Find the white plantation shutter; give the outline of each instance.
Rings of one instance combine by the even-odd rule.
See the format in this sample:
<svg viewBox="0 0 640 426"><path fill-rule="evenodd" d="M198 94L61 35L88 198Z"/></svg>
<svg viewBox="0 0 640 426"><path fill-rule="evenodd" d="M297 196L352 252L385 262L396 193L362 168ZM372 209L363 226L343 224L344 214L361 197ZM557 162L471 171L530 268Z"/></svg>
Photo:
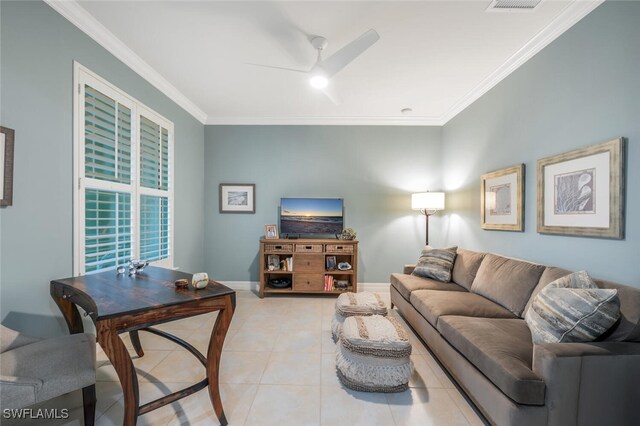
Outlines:
<svg viewBox="0 0 640 426"><path fill-rule="evenodd" d="M167 197L161 197L145 195L141 195L140 208L140 257L152 261L164 259L169 256L169 203Z"/></svg>
<svg viewBox="0 0 640 426"><path fill-rule="evenodd" d="M172 266L172 154L173 124L76 63L75 68L76 88L74 111L74 169L77 182L74 201L75 221L74 260L74 274L82 274L117 268L133 258L147 259L161 266Z"/></svg>
<svg viewBox="0 0 640 426"><path fill-rule="evenodd" d="M124 183L130 183L131 179L131 110L89 86L85 84L85 177Z"/></svg>
<svg viewBox="0 0 640 426"><path fill-rule="evenodd" d="M119 265L126 264L132 255L131 228L131 194L118 192L105 191L93 189L86 189L85 194L85 273L113 268Z"/></svg>

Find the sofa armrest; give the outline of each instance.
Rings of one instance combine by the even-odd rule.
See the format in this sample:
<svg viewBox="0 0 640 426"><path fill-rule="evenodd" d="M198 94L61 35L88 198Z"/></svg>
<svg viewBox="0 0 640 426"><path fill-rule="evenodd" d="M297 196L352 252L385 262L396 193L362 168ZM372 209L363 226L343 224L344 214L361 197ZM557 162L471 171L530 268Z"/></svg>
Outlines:
<svg viewBox="0 0 640 426"><path fill-rule="evenodd" d="M640 411L636 408L640 397L640 388L637 384L637 379L640 375L640 343L628 342L595 342L591 343L559 343L534 345L533 362L533 370L546 384L545 404L548 410L548 425L590 425L613 424L622 425L640 424Z"/></svg>
<svg viewBox="0 0 640 426"><path fill-rule="evenodd" d="M408 275L412 273L416 266L416 264L405 264L403 268L403 273Z"/></svg>

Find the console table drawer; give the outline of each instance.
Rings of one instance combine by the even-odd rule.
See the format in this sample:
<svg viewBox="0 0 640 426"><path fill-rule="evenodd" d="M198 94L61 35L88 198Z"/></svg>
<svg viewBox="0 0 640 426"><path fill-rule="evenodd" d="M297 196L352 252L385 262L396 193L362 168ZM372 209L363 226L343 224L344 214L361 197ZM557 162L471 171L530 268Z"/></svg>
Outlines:
<svg viewBox="0 0 640 426"><path fill-rule="evenodd" d="M324 275L320 274L296 274L294 280L294 291L322 291L324 287Z"/></svg>
<svg viewBox="0 0 640 426"><path fill-rule="evenodd" d="M353 253L354 247L352 244L347 245L327 244L326 247L326 252L339 253Z"/></svg>
<svg viewBox="0 0 640 426"><path fill-rule="evenodd" d="M289 253L293 252L293 245L291 244L265 244L264 248L265 252L281 253Z"/></svg>
<svg viewBox="0 0 640 426"><path fill-rule="evenodd" d="M296 244L295 247L296 252L307 252L320 253L324 250L322 244Z"/></svg>
<svg viewBox="0 0 640 426"><path fill-rule="evenodd" d="M324 261L323 256L315 255L304 255L296 254L294 258L294 272L316 272L324 270Z"/></svg>

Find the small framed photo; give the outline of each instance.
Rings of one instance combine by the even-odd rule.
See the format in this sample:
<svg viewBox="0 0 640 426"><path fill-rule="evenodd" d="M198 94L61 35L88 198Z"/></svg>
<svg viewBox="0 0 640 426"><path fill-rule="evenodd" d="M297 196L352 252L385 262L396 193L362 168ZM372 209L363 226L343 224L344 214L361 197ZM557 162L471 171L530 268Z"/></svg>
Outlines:
<svg viewBox="0 0 640 426"><path fill-rule="evenodd" d="M488 173L481 176L481 228L491 230L516 231L524 232L524 184L525 164L515 166Z"/></svg>
<svg viewBox="0 0 640 426"><path fill-rule="evenodd" d="M624 227L625 141L623 137L554 156L538 160L538 216L537 227L539 233L618 239L624 239Z"/></svg>
<svg viewBox="0 0 640 426"><path fill-rule="evenodd" d="M255 214L255 184L239 184L221 183L219 186L219 213L244 213Z"/></svg>
<svg viewBox="0 0 640 426"><path fill-rule="evenodd" d="M265 225L265 238L268 239L279 239L277 225L273 224L271 225Z"/></svg>
<svg viewBox="0 0 640 426"><path fill-rule="evenodd" d="M280 270L280 259L279 255L268 255L267 262L267 266L269 271L273 271Z"/></svg>
<svg viewBox="0 0 640 426"><path fill-rule="evenodd" d="M327 256L326 259L326 269L329 270L334 270L338 267L337 266L336 256Z"/></svg>
<svg viewBox="0 0 640 426"><path fill-rule="evenodd" d="M13 190L14 142L15 130L0 126L0 179L2 179L0 186L0 206L12 206Z"/></svg>

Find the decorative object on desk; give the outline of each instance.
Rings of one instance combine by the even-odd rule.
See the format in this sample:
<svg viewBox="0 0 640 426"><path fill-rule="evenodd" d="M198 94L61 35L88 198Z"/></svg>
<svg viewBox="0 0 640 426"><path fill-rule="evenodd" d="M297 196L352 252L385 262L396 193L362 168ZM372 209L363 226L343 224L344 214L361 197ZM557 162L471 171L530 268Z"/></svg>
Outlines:
<svg viewBox="0 0 640 426"><path fill-rule="evenodd" d="M12 206L13 186L14 147L15 130L0 126L0 178L2 181L0 184L0 206Z"/></svg>
<svg viewBox="0 0 640 426"><path fill-rule="evenodd" d="M193 274L192 281L192 286L196 289L202 289L207 287L209 281L208 274L204 272L200 272L202 273L197 273Z"/></svg>
<svg viewBox="0 0 640 426"><path fill-rule="evenodd" d="M144 268L149 265L149 261L140 259L131 259L129 262L129 275L135 275L144 271Z"/></svg>
<svg viewBox="0 0 640 426"><path fill-rule="evenodd" d="M291 286L291 279L287 277L279 277L281 278L277 278L269 280L269 286L275 288L279 289L286 288Z"/></svg>
<svg viewBox="0 0 640 426"><path fill-rule="evenodd" d="M342 262L338 264L338 269L342 271L351 270L352 268L352 266L347 262Z"/></svg>
<svg viewBox="0 0 640 426"><path fill-rule="evenodd" d="M418 210L425 215L426 229L426 245L429 245L429 217L437 212L437 211L445 209L445 192L426 192L412 194L412 210Z"/></svg>
<svg viewBox="0 0 640 426"><path fill-rule="evenodd" d="M186 279L179 279L174 282L175 287L178 288L182 289L188 287L189 281Z"/></svg>
<svg viewBox="0 0 640 426"><path fill-rule="evenodd" d="M352 228L345 228L340 235L338 233L339 239L344 240L353 240L355 239L357 235L356 231Z"/></svg>
<svg viewBox="0 0 640 426"><path fill-rule="evenodd" d="M326 259L326 269L329 270L335 270L337 265L336 256L327 256Z"/></svg>
<svg viewBox="0 0 640 426"><path fill-rule="evenodd" d="M265 225L265 239L277 239L279 238L277 225L273 224L269 224L271 225Z"/></svg>
<svg viewBox="0 0 640 426"><path fill-rule="evenodd" d="M521 164L515 166L484 174L481 177L481 228L489 230L524 231L524 187L525 165Z"/></svg>
<svg viewBox="0 0 640 426"><path fill-rule="evenodd" d="M539 233L618 239L624 239L624 225L625 141L623 137L606 142L554 156L538 160L538 194L537 229Z"/></svg>
<svg viewBox="0 0 640 426"><path fill-rule="evenodd" d="M280 268L280 259L279 255L268 255L267 266L269 271L273 271L281 269Z"/></svg>
<svg viewBox="0 0 640 426"><path fill-rule="evenodd" d="M219 186L219 213L242 213L255 214L255 184L241 184L221 183Z"/></svg>

